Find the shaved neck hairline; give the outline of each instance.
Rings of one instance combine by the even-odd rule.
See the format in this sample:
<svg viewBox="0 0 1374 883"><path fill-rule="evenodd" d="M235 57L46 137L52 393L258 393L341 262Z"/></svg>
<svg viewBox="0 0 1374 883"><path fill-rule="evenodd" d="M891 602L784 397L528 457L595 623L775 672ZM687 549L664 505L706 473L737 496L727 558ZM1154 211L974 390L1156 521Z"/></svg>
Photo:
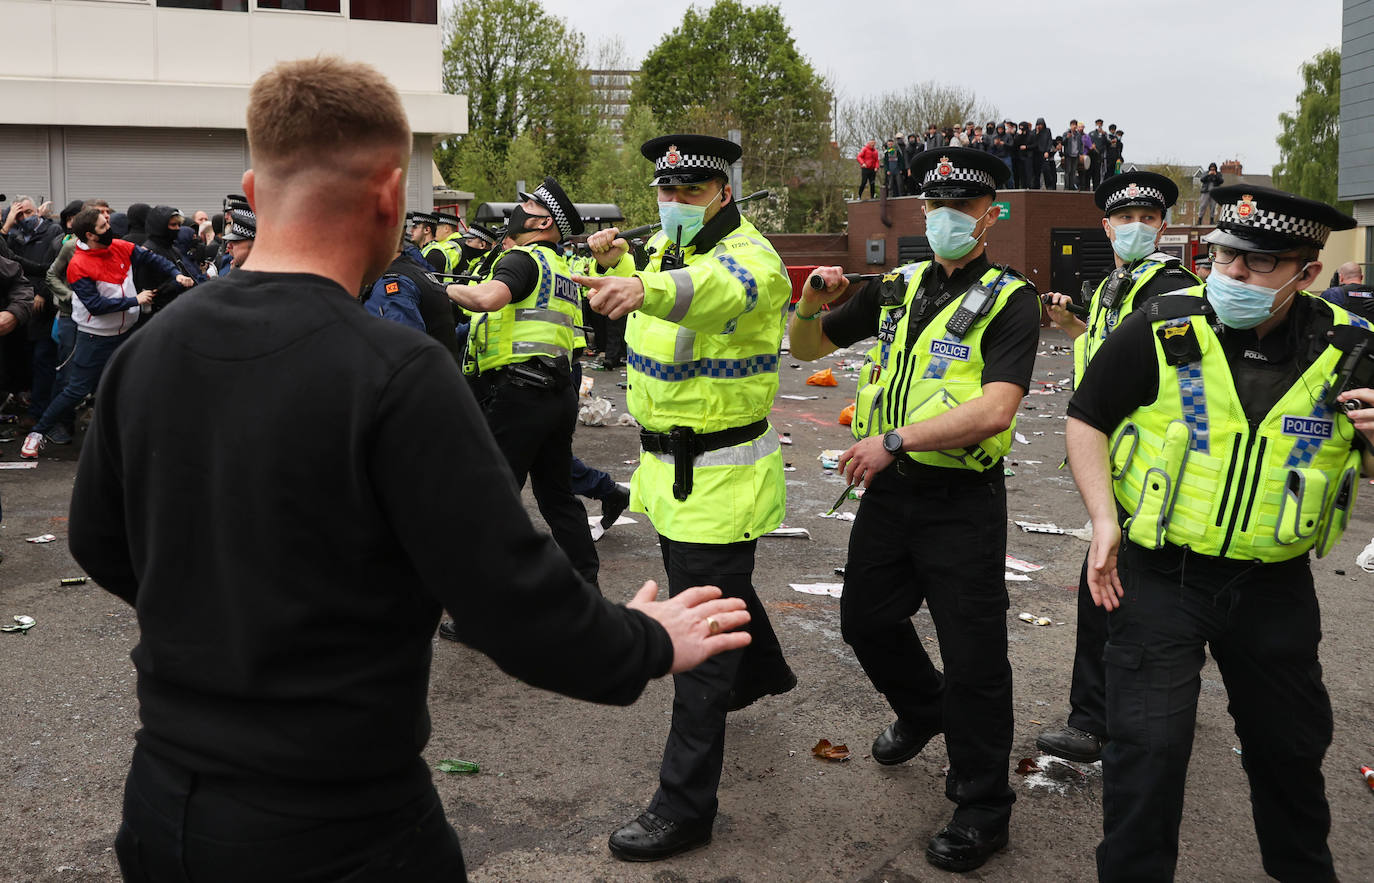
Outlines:
<svg viewBox="0 0 1374 883"><path fill-rule="evenodd" d="M269 160L255 165L255 175L258 179L257 199L260 203L266 193L269 202L277 202L271 195L291 194L290 204L295 205L307 200L315 205L345 205L364 188L371 179L389 174L395 168L408 169L410 150L408 141L404 144L379 142L369 146L353 145L345 149L308 153L303 151L283 160Z"/></svg>

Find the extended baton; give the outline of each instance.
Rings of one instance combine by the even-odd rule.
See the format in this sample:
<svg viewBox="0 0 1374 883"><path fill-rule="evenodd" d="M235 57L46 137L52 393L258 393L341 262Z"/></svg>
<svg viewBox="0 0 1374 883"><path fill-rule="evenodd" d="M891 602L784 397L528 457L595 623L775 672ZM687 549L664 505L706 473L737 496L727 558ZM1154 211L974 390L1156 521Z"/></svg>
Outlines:
<svg viewBox="0 0 1374 883"><path fill-rule="evenodd" d="M470 275L453 274L434 272L429 272L428 275L438 278L442 278L464 282L478 282L482 281L482 277Z"/></svg>
<svg viewBox="0 0 1374 883"><path fill-rule="evenodd" d="M851 283L879 278L884 274L869 274L847 273L843 276L847 282ZM814 290L823 290L827 287L824 282L818 275L812 274L809 278L810 287Z"/></svg>
<svg viewBox="0 0 1374 883"><path fill-rule="evenodd" d="M1085 307L1071 302L1061 307L1078 318L1086 320L1089 315L1089 310ZM1042 302L1047 306L1054 305L1049 294L1041 295Z"/></svg>

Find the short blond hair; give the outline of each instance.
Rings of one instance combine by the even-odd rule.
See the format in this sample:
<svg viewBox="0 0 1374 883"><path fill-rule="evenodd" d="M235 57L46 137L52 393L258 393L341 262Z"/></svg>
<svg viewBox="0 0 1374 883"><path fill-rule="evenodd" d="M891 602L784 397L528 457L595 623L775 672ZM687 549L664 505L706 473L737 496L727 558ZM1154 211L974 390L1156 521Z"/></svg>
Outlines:
<svg viewBox="0 0 1374 883"><path fill-rule="evenodd" d="M331 56L281 62L257 79L251 88L247 116L247 136L254 164L281 169L320 162L321 157L351 150L395 146L407 151L411 148L411 133L400 96L390 82L372 66Z"/></svg>

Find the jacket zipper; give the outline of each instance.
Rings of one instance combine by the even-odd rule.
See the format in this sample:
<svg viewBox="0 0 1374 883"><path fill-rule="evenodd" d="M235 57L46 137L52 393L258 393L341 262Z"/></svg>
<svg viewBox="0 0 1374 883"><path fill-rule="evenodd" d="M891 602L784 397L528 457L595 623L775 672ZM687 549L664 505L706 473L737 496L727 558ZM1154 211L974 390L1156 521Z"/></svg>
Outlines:
<svg viewBox="0 0 1374 883"><path fill-rule="evenodd" d="M1235 474L1237 459L1239 452L1241 437L1237 434L1233 442L1233 449L1222 497L1223 504L1219 507L1216 519L1215 526L1220 528L1224 522L1225 514L1225 502L1230 495Z"/></svg>
<svg viewBox="0 0 1374 883"><path fill-rule="evenodd" d="M1255 470L1252 479L1249 497L1246 507L1246 512L1241 527L1242 531L1248 530L1250 520L1259 486L1263 477L1264 467L1263 467L1265 452L1267 445L1267 437L1262 437L1255 461Z"/></svg>
<svg viewBox="0 0 1374 883"><path fill-rule="evenodd" d="M1243 488L1245 487L1251 463L1250 456L1256 438L1256 429L1252 424L1248 432L1241 472L1236 488L1236 495L1224 539L1218 555L1224 557L1226 551L1229 547L1236 527L1236 523L1244 497Z"/></svg>

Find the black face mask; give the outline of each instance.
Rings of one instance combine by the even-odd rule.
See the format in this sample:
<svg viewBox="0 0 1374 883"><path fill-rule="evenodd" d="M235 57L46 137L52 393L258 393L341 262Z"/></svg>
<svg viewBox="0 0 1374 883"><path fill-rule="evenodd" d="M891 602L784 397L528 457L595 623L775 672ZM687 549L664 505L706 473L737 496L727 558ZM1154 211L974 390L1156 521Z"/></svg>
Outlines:
<svg viewBox="0 0 1374 883"><path fill-rule="evenodd" d="M103 233L95 234L97 242L103 247L107 247L111 245L114 239L114 233L113 229L108 229Z"/></svg>
<svg viewBox="0 0 1374 883"><path fill-rule="evenodd" d="M507 230L507 235L514 239L527 232L536 232L535 228L526 228L526 222L530 219L541 220L550 216L536 215L530 215L521 205L517 205L512 211Z"/></svg>
<svg viewBox="0 0 1374 883"><path fill-rule="evenodd" d="M485 254L487 250L486 248L476 247L465 242L460 245L460 251L462 260L466 262Z"/></svg>

